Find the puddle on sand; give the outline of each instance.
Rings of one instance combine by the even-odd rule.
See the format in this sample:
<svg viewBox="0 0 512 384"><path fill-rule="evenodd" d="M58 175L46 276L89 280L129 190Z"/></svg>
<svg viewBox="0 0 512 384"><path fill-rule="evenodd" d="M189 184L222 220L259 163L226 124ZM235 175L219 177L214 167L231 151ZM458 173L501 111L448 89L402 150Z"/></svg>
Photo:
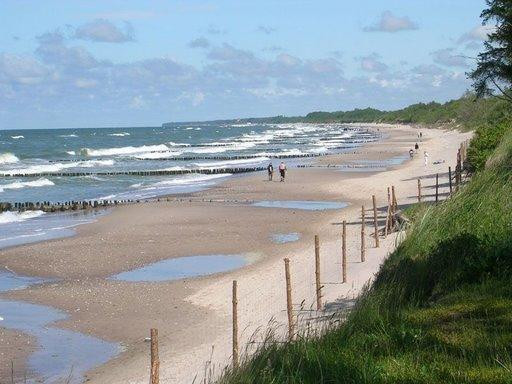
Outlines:
<svg viewBox="0 0 512 384"><path fill-rule="evenodd" d="M54 279L47 279L35 277L21 276L11 272L6 269L0 269L0 292L12 290L24 289L31 285L52 281Z"/></svg>
<svg viewBox="0 0 512 384"><path fill-rule="evenodd" d="M151 282L168 281L203 276L233 270L245 266L249 261L247 257L243 255L199 255L195 256L182 257L164 260L136 269L130 271L122 272L111 277L113 279L134 282Z"/></svg>
<svg viewBox="0 0 512 384"><path fill-rule="evenodd" d="M97 338L79 333L52 327L51 323L68 317L65 313L48 306L38 305L18 301L0 300L0 326L5 328L18 330L36 338L39 348L29 355L27 362L28 374L35 377L31 379L27 379L27 383L54 382L64 382L75 383L83 383L83 374L87 371L106 362L115 356L121 350L117 344L109 343ZM33 277L20 276L4 269L0 274L0 291L6 291L25 288L31 285L46 282L53 280Z"/></svg>
<svg viewBox="0 0 512 384"><path fill-rule="evenodd" d="M36 378L26 381L34 383L45 382L51 383L58 382L83 383L83 374L87 371L106 362L120 352L117 344L107 342L94 337L71 331L55 328L50 325L54 322L68 317L65 313L46 306L27 303L18 301L0 300L0 315L3 319L0 323L2 327L18 330L36 338L39 348L29 355L27 362L29 373L34 374Z"/></svg>
<svg viewBox="0 0 512 384"><path fill-rule="evenodd" d="M272 241L276 243L281 244L298 241L300 237L299 233L287 233L285 234L276 234L272 235Z"/></svg>
<svg viewBox="0 0 512 384"><path fill-rule="evenodd" d="M270 201L261 201L251 204L256 207L275 208L293 209L306 210L328 210L345 208L349 205L343 202L321 201L281 201L274 200Z"/></svg>
<svg viewBox="0 0 512 384"><path fill-rule="evenodd" d="M60 213L48 213L29 219L4 223L0 223L0 249L15 246L67 237L75 235L75 227L80 225L94 222L99 217L106 214L108 210L96 210L88 211L83 211Z"/></svg>

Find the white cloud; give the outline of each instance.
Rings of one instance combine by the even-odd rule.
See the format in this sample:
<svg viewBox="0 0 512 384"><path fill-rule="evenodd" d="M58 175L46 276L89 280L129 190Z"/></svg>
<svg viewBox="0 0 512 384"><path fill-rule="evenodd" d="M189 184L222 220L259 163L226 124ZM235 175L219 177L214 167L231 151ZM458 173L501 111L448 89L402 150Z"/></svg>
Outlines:
<svg viewBox="0 0 512 384"><path fill-rule="evenodd" d="M460 54L456 54L453 48L445 48L447 49L442 49L432 52L431 54L435 63L451 67L466 67L467 65L466 59Z"/></svg>
<svg viewBox="0 0 512 384"><path fill-rule="evenodd" d="M270 26L260 25L256 28L256 31L266 34L271 34L275 32L276 30L276 28Z"/></svg>
<svg viewBox="0 0 512 384"><path fill-rule="evenodd" d="M135 109L139 109L144 108L147 104L143 97L139 95L135 96L131 99L130 108Z"/></svg>
<svg viewBox="0 0 512 384"><path fill-rule="evenodd" d="M373 24L364 28L364 31L369 32L388 32L392 33L400 31L409 30L414 30L418 29L417 24L410 19L410 18L406 16L400 17L394 15L389 11L384 11L381 16L380 19Z"/></svg>
<svg viewBox="0 0 512 384"><path fill-rule="evenodd" d="M188 46L192 48L208 48L210 47L210 43L209 40L203 37L199 37L189 42Z"/></svg>
<svg viewBox="0 0 512 384"><path fill-rule="evenodd" d="M41 63L32 57L4 53L0 53L0 79L4 79L6 81L22 84L36 84L41 82L49 75L50 71Z"/></svg>
<svg viewBox="0 0 512 384"><path fill-rule="evenodd" d="M359 58L361 69L365 71L372 72L382 72L386 70L387 70L388 66L382 62L380 61L380 57L377 53L372 53L372 54L362 57Z"/></svg>
<svg viewBox="0 0 512 384"><path fill-rule="evenodd" d="M76 87L81 88L87 89L88 88L93 88L97 85L97 81L93 79L92 79L79 78L75 80L75 83Z"/></svg>
<svg viewBox="0 0 512 384"><path fill-rule="evenodd" d="M487 40L489 35L495 32L496 28L495 26L487 25L481 25L475 27L469 31L460 36L457 42L461 43L471 41L483 41Z"/></svg>
<svg viewBox="0 0 512 384"><path fill-rule="evenodd" d="M124 30L116 26L116 25L105 19L97 19L89 23L83 25L77 28L74 35L75 38L97 42L121 43L133 41L133 28L129 22L125 22Z"/></svg>

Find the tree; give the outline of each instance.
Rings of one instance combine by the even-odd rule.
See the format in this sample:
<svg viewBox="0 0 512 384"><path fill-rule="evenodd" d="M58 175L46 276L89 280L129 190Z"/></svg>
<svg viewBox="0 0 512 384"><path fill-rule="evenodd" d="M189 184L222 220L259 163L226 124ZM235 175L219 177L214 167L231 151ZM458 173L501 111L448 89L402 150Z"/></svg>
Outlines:
<svg viewBox="0 0 512 384"><path fill-rule="evenodd" d="M495 27L484 44L484 51L478 55L477 68L468 75L473 81L473 87L479 97L493 95L496 90L502 95L495 95L512 103L512 92L510 88L512 84L512 0L486 0L487 8L482 13L483 25L495 25Z"/></svg>

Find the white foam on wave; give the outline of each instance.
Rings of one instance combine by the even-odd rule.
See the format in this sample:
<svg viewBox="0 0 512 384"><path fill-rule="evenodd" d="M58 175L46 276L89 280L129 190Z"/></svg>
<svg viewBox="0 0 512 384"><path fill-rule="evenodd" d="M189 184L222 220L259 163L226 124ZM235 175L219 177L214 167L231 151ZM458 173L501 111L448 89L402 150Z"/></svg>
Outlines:
<svg viewBox="0 0 512 384"><path fill-rule="evenodd" d="M298 149L294 148L292 149L285 150L278 152L260 152L256 153L256 155L261 156L269 156L267 157L274 156L274 157L281 156L300 156L306 154L306 153Z"/></svg>
<svg viewBox="0 0 512 384"><path fill-rule="evenodd" d="M177 156L182 154L184 152L182 151L165 151L163 152L152 152L144 154L135 155L134 157L138 159L163 159Z"/></svg>
<svg viewBox="0 0 512 384"><path fill-rule="evenodd" d="M122 132L120 133L116 133L108 134L108 136L122 137L129 136L130 136L130 133L126 132Z"/></svg>
<svg viewBox="0 0 512 384"><path fill-rule="evenodd" d="M76 155L76 152L74 151L66 151L67 154L72 156Z"/></svg>
<svg viewBox="0 0 512 384"><path fill-rule="evenodd" d="M12 139L24 139L24 136L22 135L19 135L15 136L11 136Z"/></svg>
<svg viewBox="0 0 512 384"><path fill-rule="evenodd" d="M203 175L201 174L189 174L181 177L162 181L155 183L148 187L148 188L169 186L178 185L193 184L198 183L202 183L215 180L216 179L224 178L232 175L230 174Z"/></svg>
<svg viewBox="0 0 512 384"><path fill-rule="evenodd" d="M230 166L242 165L253 164L257 164L270 159L267 157L256 157L258 158L244 159L240 159L221 161L207 162L193 163L193 165L198 167L213 168L224 168Z"/></svg>
<svg viewBox="0 0 512 384"><path fill-rule="evenodd" d="M168 145L173 146L183 147L187 147L191 145L187 143L178 143L170 141L169 143L168 141Z"/></svg>
<svg viewBox="0 0 512 384"><path fill-rule="evenodd" d="M0 154L0 164L9 164L18 162L19 160L14 154L10 153L2 153L4 154Z"/></svg>
<svg viewBox="0 0 512 384"><path fill-rule="evenodd" d="M0 214L0 224L4 224L23 221L43 215L45 213L42 211L33 211L15 212L7 211L9 212L4 212Z"/></svg>
<svg viewBox="0 0 512 384"><path fill-rule="evenodd" d="M157 145L145 145L137 147L132 146L122 147L104 148L98 149L82 148L81 153L87 156L104 156L127 155L131 155L144 153L151 152L165 151L169 149L166 145L162 144Z"/></svg>
<svg viewBox="0 0 512 384"><path fill-rule="evenodd" d="M75 138L79 136L75 134L67 134L65 135L59 135L59 137L66 138Z"/></svg>
<svg viewBox="0 0 512 384"><path fill-rule="evenodd" d="M41 179L30 181L19 181L3 185L0 185L0 192L4 192L4 190L9 189L21 189L27 187L38 187L51 186L55 185L52 181L45 178L39 178Z"/></svg>
<svg viewBox="0 0 512 384"><path fill-rule="evenodd" d="M58 172L65 169L74 168L89 168L101 166L111 166L114 164L114 160L88 160L86 161L82 161L63 163L49 163L32 165L25 168L12 169L8 170L0 171L0 174L4 175L7 174L30 174L49 173L53 173Z"/></svg>

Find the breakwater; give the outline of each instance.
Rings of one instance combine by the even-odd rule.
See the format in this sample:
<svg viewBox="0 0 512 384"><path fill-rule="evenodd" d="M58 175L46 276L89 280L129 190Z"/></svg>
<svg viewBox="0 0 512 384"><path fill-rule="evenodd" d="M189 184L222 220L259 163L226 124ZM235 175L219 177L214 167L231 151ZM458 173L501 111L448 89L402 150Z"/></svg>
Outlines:
<svg viewBox="0 0 512 384"><path fill-rule="evenodd" d="M235 174L253 172L265 170L265 167L238 167L236 168L220 168L186 169L170 169L158 170L136 171L104 171L82 172L48 172L26 173L8 173L0 174L0 177L72 177L95 176L118 176L122 175L133 176L164 176L175 175L198 174L214 175L215 174Z"/></svg>

